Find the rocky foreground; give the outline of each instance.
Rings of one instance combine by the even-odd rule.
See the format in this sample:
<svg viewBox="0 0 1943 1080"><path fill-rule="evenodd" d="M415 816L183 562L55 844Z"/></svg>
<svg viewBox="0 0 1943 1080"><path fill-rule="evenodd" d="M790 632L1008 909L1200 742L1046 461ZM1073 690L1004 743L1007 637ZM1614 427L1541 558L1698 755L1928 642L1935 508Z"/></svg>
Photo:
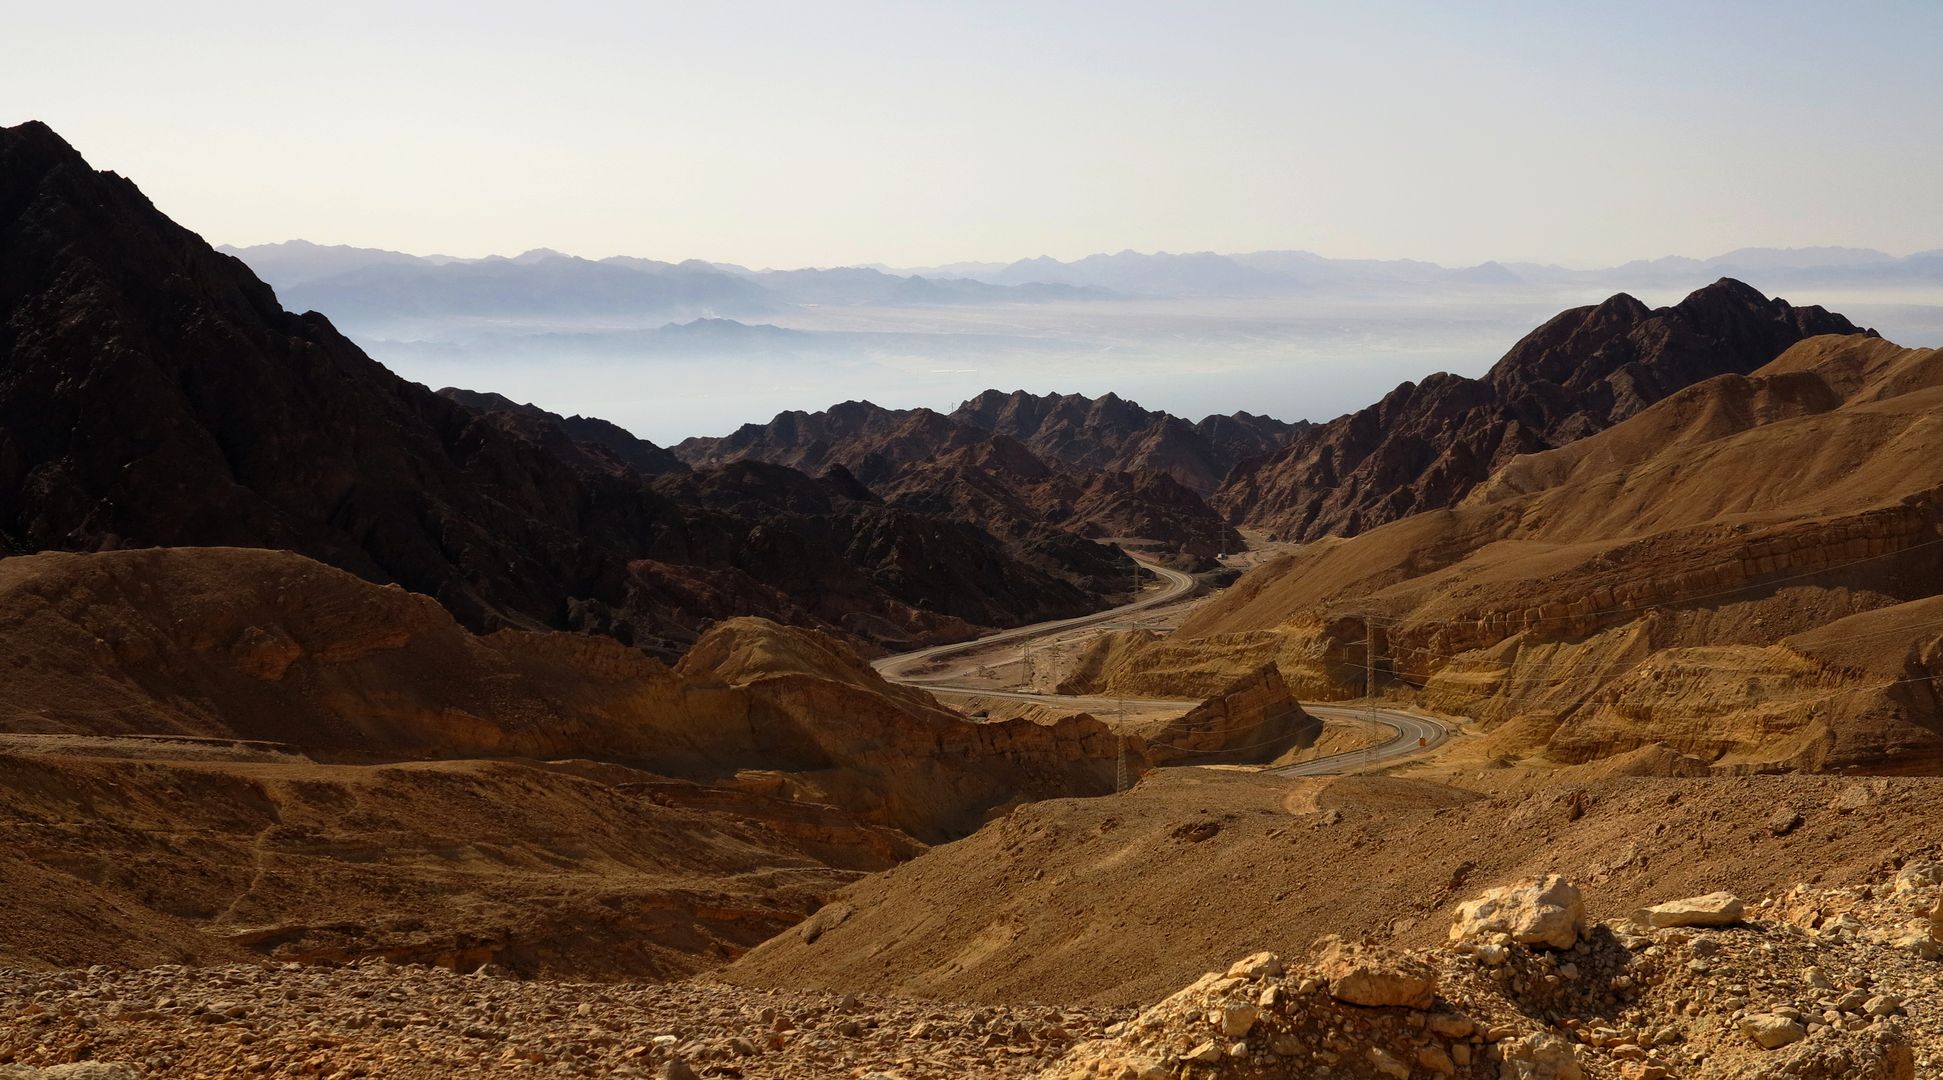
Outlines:
<svg viewBox="0 0 1943 1080"><path fill-rule="evenodd" d="M1094 1009L963 1007L818 994L753 991L702 983L615 986L517 980L376 962L341 968L283 966L163 967L129 971L0 972L0 1080L128 1080L151 1077L262 1076L440 1078L477 1076L590 1077L761 1077L807 1080L837 1077L1030 1077L1127 1014Z"/></svg>
<svg viewBox="0 0 1943 1080"><path fill-rule="evenodd" d="M1556 875L1491 891L1461 906L1445 949L1410 951L1325 939L1314 958L1298 965L1261 952L1203 977L1043 1074L1045 1080L1319 1077L1387 1078L1490 1077L1499 1080L1857 1078L1911 1080L1943 1071L1943 1002L1937 994L1943 919L1937 888L1943 866L1917 862L1882 887L1796 891L1751 905L1725 892L1660 904L1621 920L1587 923L1579 890Z"/></svg>
<svg viewBox="0 0 1943 1080"><path fill-rule="evenodd" d="M527 981L370 961L347 967L248 966L0 973L0 1080L118 1080L239 1075L422 1078L470 1075L841 1078L872 1080L979 1077L1055 1080L1262 1080L1281 1077L1711 1080L1935 1077L1943 1067L1942 864L1915 861L1881 884L1835 889L1800 888L1750 904L1726 892L1668 902L1618 920L1588 921L1579 889L1554 875L1490 891L1459 907L1447 948L1410 950L1325 938L1305 962L1259 952L1202 978L1146 1011L976 1006L737 988L709 982L619 986Z"/></svg>

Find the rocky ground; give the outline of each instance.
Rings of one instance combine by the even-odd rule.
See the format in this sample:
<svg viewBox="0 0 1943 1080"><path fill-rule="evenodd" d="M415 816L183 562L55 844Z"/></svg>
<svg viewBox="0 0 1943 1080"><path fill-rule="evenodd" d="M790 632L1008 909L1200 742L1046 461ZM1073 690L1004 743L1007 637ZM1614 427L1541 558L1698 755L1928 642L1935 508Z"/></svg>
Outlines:
<svg viewBox="0 0 1943 1080"><path fill-rule="evenodd" d="M95 968L47 973L0 971L0 1080L128 1080L147 1077L275 1076L436 1078L480 1076L692 1078L1029 1077L1129 1013L1108 1010L946 1005L822 994L753 991L713 984L595 985L458 975L443 969L372 962L351 967L251 966L117 970Z"/></svg>
<svg viewBox="0 0 1943 1080"><path fill-rule="evenodd" d="M1726 892L1656 905L1623 919L1588 923L1579 889L1555 875L1491 891L1461 906L1444 949L1410 951L1326 939L1306 964L1259 952L1198 980L1044 1074L1046 1080L1313 1077L1495 1077L1501 1080L1843 1078L1936 1077L1943 1068L1943 1003L1936 994L1943 926L1937 886L1943 867L1924 861L1906 866L1890 884L1827 890L1803 888L1750 905Z"/></svg>
<svg viewBox="0 0 1943 1080"><path fill-rule="evenodd" d="M1667 902L1618 919L1588 921L1579 889L1555 874L1488 891L1459 907L1446 946L1421 951L1324 937L1305 961L1257 952L1143 1010L1033 1006L969 1006L798 991L758 991L702 980L654 986L529 981L372 961L345 967L286 965L0 973L0 1080L111 1080L204 1076L442 1077L460 1075L842 1078L877 1080L978 1077L1054 1080L1249 1080L1290 1077L1540 1080L1764 1080L1768 1078L1913 1080L1943 1071L1943 998L1936 994L1943 933L1943 864L1918 860L1881 883L1846 888L1800 888L1750 903L1725 892Z"/></svg>

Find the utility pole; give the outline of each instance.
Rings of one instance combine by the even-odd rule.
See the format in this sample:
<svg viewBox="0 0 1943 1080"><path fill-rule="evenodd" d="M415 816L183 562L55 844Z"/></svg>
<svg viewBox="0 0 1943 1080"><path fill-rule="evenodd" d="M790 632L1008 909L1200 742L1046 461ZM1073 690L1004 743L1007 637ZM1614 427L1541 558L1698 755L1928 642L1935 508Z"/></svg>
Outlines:
<svg viewBox="0 0 1943 1080"><path fill-rule="evenodd" d="M1124 703L1116 705L1116 717L1119 723L1116 733L1116 772L1115 793L1124 792L1127 788L1126 739L1124 733Z"/></svg>
<svg viewBox="0 0 1943 1080"><path fill-rule="evenodd" d="M1374 617L1366 617L1365 626L1365 637L1366 655L1365 662L1366 684L1366 696L1374 707L1377 685L1375 626Z"/></svg>
<svg viewBox="0 0 1943 1080"><path fill-rule="evenodd" d="M1368 703L1368 719L1372 734L1381 729L1377 717L1377 652L1376 639L1377 621L1375 616L1365 616L1365 652L1366 696ZM1364 750L1365 765L1373 758L1375 743L1366 743Z"/></svg>

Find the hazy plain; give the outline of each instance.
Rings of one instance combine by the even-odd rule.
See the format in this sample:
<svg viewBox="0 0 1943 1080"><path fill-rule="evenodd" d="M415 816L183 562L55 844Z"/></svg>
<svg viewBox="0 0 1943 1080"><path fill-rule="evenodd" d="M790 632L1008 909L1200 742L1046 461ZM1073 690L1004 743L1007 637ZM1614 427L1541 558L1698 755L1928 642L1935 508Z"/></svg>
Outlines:
<svg viewBox="0 0 1943 1080"><path fill-rule="evenodd" d="M603 416L663 445L693 435L718 435L789 409L813 410L854 398L892 407L927 406L945 411L986 388L1120 395L1189 418L1243 409L1287 419L1324 420L1377 400L1400 383L1440 371L1479 376L1524 334L1564 308L1603 300L1611 288L1519 286L1289 297L1239 298L1131 298L994 305L797 307L757 320L704 319L686 322L422 320L340 324L367 350L408 378L431 385L488 389L562 413ZM1943 287L1789 297L1834 308L1906 345L1943 344ZM1652 306L1676 302L1688 289L1657 286L1629 291Z"/></svg>

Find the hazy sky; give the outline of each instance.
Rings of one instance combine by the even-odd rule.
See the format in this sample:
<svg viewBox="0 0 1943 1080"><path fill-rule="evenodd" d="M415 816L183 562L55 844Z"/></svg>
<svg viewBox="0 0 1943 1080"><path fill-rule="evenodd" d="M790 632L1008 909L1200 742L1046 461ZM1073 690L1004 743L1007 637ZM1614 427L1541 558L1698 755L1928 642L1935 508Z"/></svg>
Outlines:
<svg viewBox="0 0 1943 1080"><path fill-rule="evenodd" d="M1101 251L1305 248L1336 256L1419 257L1458 265L1494 257L1599 264L1672 253L1707 255L1744 245L1852 244L1900 253L1943 246L1943 3L1405 4L1379 3L597 3L12 3L0 34L0 123L45 119L100 166L134 177L163 210L213 241L246 244L292 238L474 256L549 245L575 254L713 258L758 265L909 264Z"/></svg>

